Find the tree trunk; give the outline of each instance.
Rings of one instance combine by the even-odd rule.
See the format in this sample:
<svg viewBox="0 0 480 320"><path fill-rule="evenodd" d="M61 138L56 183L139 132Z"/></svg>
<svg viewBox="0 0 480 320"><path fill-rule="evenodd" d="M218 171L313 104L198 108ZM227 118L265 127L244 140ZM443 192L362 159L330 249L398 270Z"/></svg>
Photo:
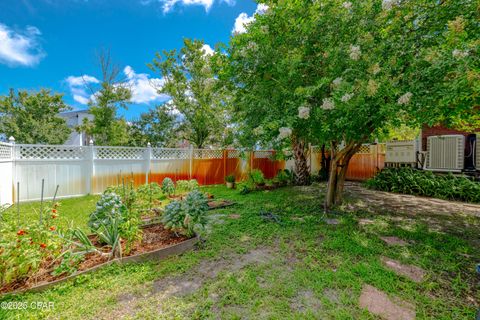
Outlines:
<svg viewBox="0 0 480 320"><path fill-rule="evenodd" d="M336 143L331 143L331 154L330 173L327 188L327 193L325 203L325 211L330 210L333 206L341 204L343 199L343 190L349 163L354 154L359 150L361 143L351 142L343 149L337 152L336 149Z"/></svg>
<svg viewBox="0 0 480 320"><path fill-rule="evenodd" d="M308 185L310 181L310 170L307 161L305 153L305 142L302 140L294 137L292 141L293 145L293 149L295 165L295 185Z"/></svg>

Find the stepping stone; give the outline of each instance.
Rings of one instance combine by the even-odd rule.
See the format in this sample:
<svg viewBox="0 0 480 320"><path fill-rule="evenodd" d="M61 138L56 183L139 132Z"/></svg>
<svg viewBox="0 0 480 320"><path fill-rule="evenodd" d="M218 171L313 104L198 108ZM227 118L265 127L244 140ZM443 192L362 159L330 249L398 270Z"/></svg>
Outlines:
<svg viewBox="0 0 480 320"><path fill-rule="evenodd" d="M384 237L380 237L387 245L392 246L398 245L400 246L404 246L408 244L407 242L397 237L393 236L382 236Z"/></svg>
<svg viewBox="0 0 480 320"><path fill-rule="evenodd" d="M414 306L409 303L399 299L392 300L388 295L372 286L368 285L364 285L359 300L360 307L366 309L371 313L387 320L414 320L416 315Z"/></svg>
<svg viewBox="0 0 480 320"><path fill-rule="evenodd" d="M296 221L303 222L306 220L302 217L294 216L290 218L292 219L290 220Z"/></svg>
<svg viewBox="0 0 480 320"><path fill-rule="evenodd" d="M374 220L368 219L360 219L359 222L360 225L366 225L373 224L374 222Z"/></svg>
<svg viewBox="0 0 480 320"><path fill-rule="evenodd" d="M234 220L242 218L241 217L241 215L237 214L230 214L229 217L230 219L234 219Z"/></svg>
<svg viewBox="0 0 480 320"><path fill-rule="evenodd" d="M328 225L338 225L340 223L338 219L327 219L325 220Z"/></svg>
<svg viewBox="0 0 480 320"><path fill-rule="evenodd" d="M425 271L417 266L406 265L402 264L398 261L386 257L382 257L381 259L385 267L393 271L397 274L408 278L417 283L420 283L423 279L425 275Z"/></svg>

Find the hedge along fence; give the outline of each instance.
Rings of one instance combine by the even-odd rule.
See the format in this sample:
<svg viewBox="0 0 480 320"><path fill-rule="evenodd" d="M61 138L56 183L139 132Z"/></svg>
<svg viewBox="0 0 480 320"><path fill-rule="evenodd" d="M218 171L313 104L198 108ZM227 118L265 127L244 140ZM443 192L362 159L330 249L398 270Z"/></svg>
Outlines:
<svg viewBox="0 0 480 320"><path fill-rule="evenodd" d="M6 143L0 143L0 204L10 204L19 201L40 200L42 191L42 180L44 180L44 199L52 198L59 186L57 198L61 198L101 193L109 186L131 181L137 186L149 182L161 183L166 176L176 180L195 179L202 185L222 184L226 176L233 174L239 180L243 180L250 169L260 169L267 178L273 178L280 169L294 169L294 160L275 160L275 151L261 150L246 152L239 150L224 150L187 148L183 149L97 146L37 145ZM366 145L352 159L346 178L353 180L362 180L372 177L383 165L384 155L380 154L376 145ZM321 158L319 147L310 147L307 158L312 173L318 173Z"/></svg>

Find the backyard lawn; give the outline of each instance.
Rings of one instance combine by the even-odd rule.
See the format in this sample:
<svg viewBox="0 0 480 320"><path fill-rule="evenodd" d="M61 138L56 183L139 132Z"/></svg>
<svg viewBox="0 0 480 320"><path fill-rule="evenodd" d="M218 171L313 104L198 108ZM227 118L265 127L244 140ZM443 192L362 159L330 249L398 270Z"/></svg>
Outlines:
<svg viewBox="0 0 480 320"><path fill-rule="evenodd" d="M391 200L396 206L379 205L379 198L371 200L377 206L370 206L368 193L358 197L358 192L368 192L358 185L347 185L347 202L337 214L324 216L321 210L325 186L321 184L309 187L289 187L240 195L238 190L229 190L222 186L204 188L217 198L235 200L237 205L209 212L210 223L203 235L204 240L196 250L162 262L109 266L44 292L2 297L1 302L54 302L54 307L41 310L8 311L0 308L0 319L50 318L55 319L196 319L207 318L230 319L378 319L366 309L396 313L404 319L414 316L418 319L474 319L480 300L478 289L479 276L474 272L480 256L480 217L475 213L480 207L469 207L474 213L455 212L457 207L452 204L452 212L437 213L421 209L421 203L414 208L397 206L403 199ZM61 201L60 216L64 224L71 218L76 225L86 229L87 217L94 207L97 197L90 196Z"/></svg>

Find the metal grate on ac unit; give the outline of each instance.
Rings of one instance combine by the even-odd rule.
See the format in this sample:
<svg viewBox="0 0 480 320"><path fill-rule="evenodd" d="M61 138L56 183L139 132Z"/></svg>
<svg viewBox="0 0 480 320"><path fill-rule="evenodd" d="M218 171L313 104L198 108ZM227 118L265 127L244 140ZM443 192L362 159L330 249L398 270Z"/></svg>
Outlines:
<svg viewBox="0 0 480 320"><path fill-rule="evenodd" d="M426 169L434 171L445 171L458 172L464 170L464 159L465 137L462 135L444 135L440 136L432 136L427 138L427 162Z"/></svg>

